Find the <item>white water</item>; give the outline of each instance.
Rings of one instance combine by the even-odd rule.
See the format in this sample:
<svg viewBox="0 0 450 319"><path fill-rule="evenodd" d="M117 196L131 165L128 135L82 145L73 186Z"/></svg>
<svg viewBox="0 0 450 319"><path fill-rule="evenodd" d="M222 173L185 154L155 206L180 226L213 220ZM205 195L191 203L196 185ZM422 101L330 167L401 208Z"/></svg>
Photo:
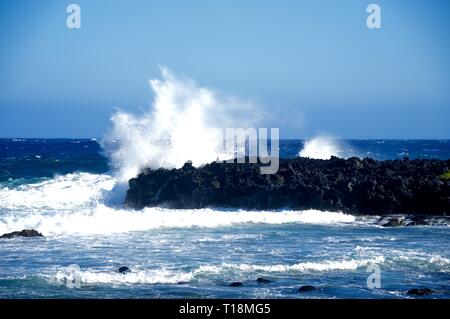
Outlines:
<svg viewBox="0 0 450 319"><path fill-rule="evenodd" d="M219 265L202 265L191 271L175 271L167 267L154 269L136 269L125 276L116 272L112 269L110 271L88 270L80 271L79 275L82 282L90 284L144 284L167 283L172 284L180 282L188 282L219 275L224 276L231 275L236 276L236 272L242 276L251 273L293 273L322 272L338 270L352 270L375 263L379 264L385 261L384 256L377 256L372 258L360 259L326 260L319 262L308 262L292 264L256 265L258 264L245 264L223 263ZM66 278L70 276L72 271L69 266L56 269L52 272L43 276L45 279L58 281L64 283Z"/></svg>
<svg viewBox="0 0 450 319"><path fill-rule="evenodd" d="M3 213L0 217L0 234L23 229L36 229L45 235L56 234L104 234L146 230L164 227L219 227L250 223L282 224L289 223L330 224L351 223L355 222L355 217L338 212L323 212L314 210L296 211L291 210L275 211L248 211L238 210L226 211L214 209L198 209L176 210L160 208L148 208L138 211L125 209L121 206L111 206L106 203L115 184L115 178L102 174L77 173L57 177L39 183L23 185L16 188L0 188L0 209Z"/></svg>
<svg viewBox="0 0 450 319"><path fill-rule="evenodd" d="M316 262L301 262L289 264L266 264L234 263L226 262L219 264L206 264L200 265L190 271L186 271L179 269L174 269L168 266L153 268L138 268L125 275L116 272L114 268L108 269L86 269L79 272L80 279L83 283L92 284L173 284L181 282L209 281L219 278L223 280L241 278L246 279L262 275L281 274L285 276L292 276L313 273L322 273L336 271L354 271L374 264L386 267L404 261L412 264L419 263L423 268L437 267L442 271L449 272L449 260L438 255L434 257L424 253L419 256L398 256L395 252L383 253L379 251L372 253L368 256L361 256L355 258L326 259ZM42 275L46 280L62 283L72 275L72 269L68 267L57 267ZM404 254L408 251L402 250L400 253Z"/></svg>
<svg viewBox="0 0 450 319"><path fill-rule="evenodd" d="M62 213L67 211L72 212L82 209L101 200L104 193L112 190L115 183L115 178L105 174L74 173L55 177L51 179L36 183L30 184L25 184L12 188L0 188L0 210L13 211L20 215L24 212L35 213L44 213L51 211Z"/></svg>
<svg viewBox="0 0 450 319"><path fill-rule="evenodd" d="M260 223L271 224L299 223L320 224L329 224L350 223L354 222L354 217L343 213L323 212L313 210L301 211L260 212L256 211L223 211L208 209L186 210L174 210L159 208L146 208L141 211L135 211L110 208L103 205L99 205L92 210L88 210L70 213L54 214L47 214L31 213L20 218L13 216L2 217L2 223L0 227L0 234L20 229L36 229L46 235L55 234L105 234L135 231L143 231L157 228L214 227L231 226L237 224L256 224Z"/></svg>

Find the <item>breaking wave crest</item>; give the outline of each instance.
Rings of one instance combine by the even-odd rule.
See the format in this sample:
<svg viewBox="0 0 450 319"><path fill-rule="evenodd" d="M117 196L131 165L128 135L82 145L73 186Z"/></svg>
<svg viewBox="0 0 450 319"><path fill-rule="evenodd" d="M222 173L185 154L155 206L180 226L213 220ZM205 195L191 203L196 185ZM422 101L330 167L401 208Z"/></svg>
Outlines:
<svg viewBox="0 0 450 319"><path fill-rule="evenodd" d="M0 217L0 234L23 229L37 229L45 235L54 234L103 234L142 231L164 227L169 228L192 227L222 227L240 224L260 223L271 224L299 223L318 224L338 224L355 222L354 216L336 212L327 212L314 210L294 211L296 210L268 211L224 210L216 209L190 209L178 210L154 207L137 211L122 208L123 199L117 200L120 205L111 205L111 198L118 196L123 196L124 189L118 189L119 194L114 194L116 182L114 177L104 174L74 173L53 178L33 184L26 184L12 188L6 187L0 188L0 209L3 213Z"/></svg>
<svg viewBox="0 0 450 319"><path fill-rule="evenodd" d="M230 280L237 275L242 278L263 273L268 275L279 273L283 274L290 273L294 275L298 273L338 271L349 271L375 263L384 263L384 256L377 256L370 259L326 260L319 262L305 262L293 264L282 264L268 265L246 264L224 263L217 265L202 265L190 271L177 270L166 267L154 269L136 269L131 272L124 275L119 273L114 269L102 270L82 270L79 272L80 280L84 284L174 284L183 282L193 282L205 280L211 281ZM47 280L62 284L72 275L70 267L61 267L43 275Z"/></svg>
<svg viewBox="0 0 450 319"><path fill-rule="evenodd" d="M423 252L408 252L408 250L402 250L398 252L388 251L376 251L356 257L346 257L326 259L318 261L304 261L296 263L259 264L224 262L220 264L201 264L194 268L178 268L169 266L151 267L150 268L138 266L129 273L120 275L114 267L109 267L98 269L81 269L78 273L83 284L159 284L194 283L205 281L217 283L226 283L237 278L244 281L251 281L262 275L267 276L297 277L302 274L349 271L354 271L374 264L393 269L400 267L404 269L409 269L408 267L420 265L426 269L435 270L446 273L450 272L450 260L437 254L430 254ZM51 268L41 274L46 280L62 285L72 274L71 266Z"/></svg>
<svg viewBox="0 0 450 319"><path fill-rule="evenodd" d="M159 228L212 227L225 227L240 224L276 224L297 223L320 224L338 224L354 222L355 217L341 213L323 212L314 210L298 211L244 211L240 210L234 211L226 211L210 209L180 210L175 210L160 208L146 208L141 211L118 209L99 204L91 210L87 209L77 212L39 214L41 213L33 213L17 218L11 215L2 218L2 223L0 227L0 234L19 229L34 228L46 235L55 234L103 234L142 231Z"/></svg>
<svg viewBox="0 0 450 319"><path fill-rule="evenodd" d="M65 212L70 212L85 208L90 205L93 205L101 200L105 193L112 190L115 184L115 179L109 175L103 174L77 173L58 176L51 179L47 179L36 183L20 185L16 187L9 187L5 186L0 188L0 210L5 212L14 210L16 214L20 214L21 211L26 213Z"/></svg>

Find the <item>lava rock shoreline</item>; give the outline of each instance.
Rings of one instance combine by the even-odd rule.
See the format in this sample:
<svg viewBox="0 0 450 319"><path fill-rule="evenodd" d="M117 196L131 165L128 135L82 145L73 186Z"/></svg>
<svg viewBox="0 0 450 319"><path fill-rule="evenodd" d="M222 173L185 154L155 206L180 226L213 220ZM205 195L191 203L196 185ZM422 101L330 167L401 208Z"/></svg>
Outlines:
<svg viewBox="0 0 450 319"><path fill-rule="evenodd" d="M130 179L125 202L126 207L137 209L156 206L180 209L213 207L222 208L236 208L253 210L302 209L312 209L338 211L355 214L374 215L401 214L444 215L450 212L450 180L442 176L450 170L450 160L418 159L410 160L406 159L379 161L369 158L360 159L355 157L345 159L334 157L328 160L301 158L291 159L280 159L278 173L265 175L260 174L261 163L250 163L247 157L245 163L223 163L215 162L195 169L189 162L179 169L146 169L135 178Z"/></svg>

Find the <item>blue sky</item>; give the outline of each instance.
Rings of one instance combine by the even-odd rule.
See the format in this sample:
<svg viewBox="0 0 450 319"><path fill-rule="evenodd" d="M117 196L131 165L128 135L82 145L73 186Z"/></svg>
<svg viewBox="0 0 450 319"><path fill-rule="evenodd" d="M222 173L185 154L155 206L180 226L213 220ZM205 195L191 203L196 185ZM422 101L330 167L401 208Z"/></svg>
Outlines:
<svg viewBox="0 0 450 319"><path fill-rule="evenodd" d="M326 133L343 138L450 138L450 1L401 0L391 1L334 0L282 1L115 1L88 0L47 1L3 0L0 4L0 137L101 137L107 129L114 105L135 113L148 107L153 97L147 81L159 76L159 65L167 66L174 72L194 79L200 85L254 100L272 116L264 124L269 127L280 127L281 137L304 138L320 133ZM366 27L366 6L374 2L381 6L382 29L371 30ZM66 28L66 6L75 2L81 6L81 29L75 30Z"/></svg>

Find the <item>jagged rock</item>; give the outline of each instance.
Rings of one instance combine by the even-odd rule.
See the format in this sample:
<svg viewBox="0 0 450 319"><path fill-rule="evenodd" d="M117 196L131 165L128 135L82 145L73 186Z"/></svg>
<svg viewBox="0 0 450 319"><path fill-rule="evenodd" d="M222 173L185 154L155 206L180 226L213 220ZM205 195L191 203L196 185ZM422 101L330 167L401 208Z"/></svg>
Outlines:
<svg viewBox="0 0 450 319"><path fill-rule="evenodd" d="M309 292L317 290L317 288L311 285L303 285L305 286L301 286L298 290L300 292Z"/></svg>
<svg viewBox="0 0 450 319"><path fill-rule="evenodd" d="M410 295L417 295L421 296L425 295L429 295L433 293L433 290L432 290L428 288L416 288L409 290L407 293Z"/></svg>
<svg viewBox="0 0 450 319"><path fill-rule="evenodd" d="M33 229L25 229L21 231L10 232L12 233L3 234L0 238L5 238L24 237L39 237L43 236L42 234L37 231Z"/></svg>
<svg viewBox="0 0 450 319"><path fill-rule="evenodd" d="M394 227L403 226L407 225L407 224L404 219L400 217L395 217L389 216L387 217L382 217L377 223L383 227Z"/></svg>
<svg viewBox="0 0 450 319"><path fill-rule="evenodd" d="M443 215L450 212L450 180L444 180L437 177L450 169L450 160L432 160L426 159L377 161L369 158L361 159L356 158L344 159L333 157L329 160L321 160L305 158L280 159L278 173L270 175L260 175L261 163L249 163L248 158L245 163L211 163L199 168L192 167L192 163L186 163L181 169L145 169L137 177L130 180L125 203L129 207L140 209L144 207L158 206L174 208L197 208L214 207L268 210L287 208L300 209L339 210L347 213L366 214L410 214ZM392 227L402 222L392 221Z"/></svg>
<svg viewBox="0 0 450 319"><path fill-rule="evenodd" d="M233 282L228 285L231 287L239 287L243 285L243 283L241 282Z"/></svg>
<svg viewBox="0 0 450 319"><path fill-rule="evenodd" d="M259 277L260 278L258 278L255 280L259 283L269 283L273 282L271 280Z"/></svg>
<svg viewBox="0 0 450 319"><path fill-rule="evenodd" d="M126 274L131 272L131 269L130 268L126 266L123 266L119 268L118 271L118 272L122 274Z"/></svg>

